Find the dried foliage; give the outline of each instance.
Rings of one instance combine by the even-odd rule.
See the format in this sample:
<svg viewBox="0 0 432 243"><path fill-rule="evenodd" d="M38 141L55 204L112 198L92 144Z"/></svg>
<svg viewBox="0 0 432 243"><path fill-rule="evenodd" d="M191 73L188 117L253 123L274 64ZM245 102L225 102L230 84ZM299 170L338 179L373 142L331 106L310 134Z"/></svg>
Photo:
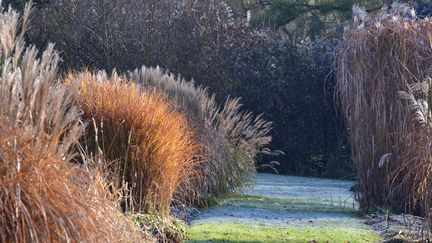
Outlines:
<svg viewBox="0 0 432 243"><path fill-rule="evenodd" d="M359 182L359 197L361 209L366 210L373 206L381 206L388 204L399 210L403 210L410 206L409 199L409 190L406 186L398 187L387 186L389 181L394 185L400 183L401 177L393 178L393 174L409 162L403 156L407 153L416 151L417 147L407 146L407 136L414 131L413 123L407 108L407 100L399 98L398 91L409 91L410 85L417 83L430 75L432 49L430 43L430 34L432 30L432 25L430 21L417 19L414 11L404 5L394 4L388 12L384 10L375 17L368 18L363 11L355 11L354 16L354 23L346 32L343 40L336 53L337 91L349 130L349 135L352 146L352 154L357 170ZM412 163L418 163L418 157L411 157ZM413 183L409 179L408 184Z"/></svg>
<svg viewBox="0 0 432 243"><path fill-rule="evenodd" d="M411 84L408 91L401 91L400 96L403 100L407 101L409 105L407 109L411 114L416 128L406 137L406 150L402 157L403 162L393 176L397 178L399 177L403 179L395 186L406 189L408 197L412 209L428 219L429 227L432 221L432 212L430 211L432 200L432 112L430 108L432 104L432 82L431 78L427 78L421 82Z"/></svg>
<svg viewBox="0 0 432 243"><path fill-rule="evenodd" d="M114 73L110 78L103 72L95 74L87 72L76 74L69 74L66 78L66 83L71 84L77 80L80 84L80 94L78 98L78 105L84 112L83 118L91 124L82 143L86 152L95 155L101 155L114 162L109 165L110 170L120 173L116 184L119 189L125 185L128 190L130 205L123 205L129 210L150 212L155 210L161 213L169 213L169 208L174 198L193 197L193 189L188 182L194 175L194 167L197 162L194 158L195 152L198 147L195 143L185 117L181 114L172 110L170 103L156 92L146 91L125 78ZM180 191L179 185L183 185L184 191Z"/></svg>
<svg viewBox="0 0 432 243"><path fill-rule="evenodd" d="M103 180L97 181L81 168L70 163L71 155L62 153L62 144L52 145L56 142L48 137L42 138L36 137L31 129L25 131L18 129L14 131L2 125L0 129L0 181L1 185L0 190L0 213L1 217L0 224L0 242L82 242L86 241L97 242L128 242L141 240L141 234L121 212L118 204L107 191L108 187L103 186Z"/></svg>
<svg viewBox="0 0 432 243"><path fill-rule="evenodd" d="M78 110L73 104L73 100L77 93L76 86L67 87L55 81L58 58L51 45L42 54L41 58L37 59L37 51L34 47L25 48L23 37L31 7L27 4L21 22L18 13L11 10L0 9L0 65L1 69L0 86L0 242L65 242L136 241L142 239L139 233L121 213L118 206L99 179L91 175L82 168L70 163L75 155L72 149L85 128L80 121Z"/></svg>
<svg viewBox="0 0 432 243"><path fill-rule="evenodd" d="M201 151L204 162L200 164L200 168L203 172L203 176L199 177L195 182L199 190L200 200L208 200L210 196L220 196L243 186L252 178L255 171L255 159L260 154L270 154L271 152L267 147L271 140L271 122L266 121L259 116L254 117L252 113L242 110L238 99L228 99L223 107L218 105L214 95L209 94L202 86L195 86L194 81L188 82L180 77L176 78L173 74L165 73L159 68L149 68L143 67L130 73L131 79L137 81L148 89L158 90L172 100L177 110L187 114L188 122L194 129L194 138L205 146Z"/></svg>

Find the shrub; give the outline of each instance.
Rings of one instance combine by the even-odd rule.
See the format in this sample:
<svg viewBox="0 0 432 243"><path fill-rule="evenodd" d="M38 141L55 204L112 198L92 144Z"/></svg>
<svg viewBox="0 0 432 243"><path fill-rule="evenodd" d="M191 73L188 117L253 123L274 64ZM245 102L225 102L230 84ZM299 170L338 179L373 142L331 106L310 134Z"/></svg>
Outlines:
<svg viewBox="0 0 432 243"><path fill-rule="evenodd" d="M409 194L407 187L390 187L389 183L398 184L404 175L394 178L395 172L400 171L400 166L405 167L408 161L403 156L410 151L417 151L416 147L407 146L407 138L414 130L414 124L410 118L407 108L407 101L399 98L398 91L408 91L409 85L419 82L429 75L431 63L429 58L432 54L429 37L432 26L430 21L416 19L407 6L395 4L388 14L383 12L377 16L368 19L365 13L357 8L354 17L354 23L345 34L344 40L339 47L336 53L336 63L338 83L337 90L348 127L348 131L352 148L352 155L358 174L360 207L365 210L371 207L389 204L399 210L410 209ZM417 164L418 158L412 157L413 162ZM405 182L411 184L412 180Z"/></svg>
<svg viewBox="0 0 432 243"><path fill-rule="evenodd" d="M195 162L194 157L197 146L194 142L191 132L183 115L172 110L170 103L156 92L144 90L124 77L114 74L109 78L102 72L95 74L84 72L76 75L70 74L66 79L66 83L73 83L76 79L80 84L80 94L78 98L78 105L84 112L83 119L95 125L89 126L83 143L88 154L99 154L99 149L104 157L115 162L107 166L112 171L117 171L119 181L115 183L121 188L125 182L131 204L125 206L130 210L150 212L157 211L163 214L169 213L169 208L174 198L180 198L184 195L193 196L188 180L193 176ZM188 191L179 191L181 183L185 185L183 189Z"/></svg>
<svg viewBox="0 0 432 243"><path fill-rule="evenodd" d="M194 138L204 146L200 154L204 161L199 165L204 175L195 179L201 200L207 201L211 196L220 196L232 191L244 185L253 177L255 170L255 160L258 155L271 153L267 147L271 140L270 132L272 123L266 121L259 116L255 118L251 112L243 111L238 99L228 99L223 107L219 106L216 102L215 96L209 94L202 86L195 86L194 82L189 82L181 78L177 78L173 75L164 73L161 69L143 67L130 73L131 79L137 81L148 89L155 89L164 94L172 100L177 110L187 115L189 125L194 128Z"/></svg>
<svg viewBox="0 0 432 243"><path fill-rule="evenodd" d="M43 53L40 59L37 59L37 51L34 47L25 48L23 37L31 6L27 4L21 23L18 13L10 9L6 11L0 7L0 65L2 70L0 80L0 242L56 242L113 241L132 241L141 239L140 235L122 215L116 203L111 200L110 194L101 189L101 185L82 168L70 163L75 155L73 148L85 127L80 121L78 109L72 104L77 92L76 86L68 87L55 81L58 58L51 45ZM22 29L18 30L20 24Z"/></svg>

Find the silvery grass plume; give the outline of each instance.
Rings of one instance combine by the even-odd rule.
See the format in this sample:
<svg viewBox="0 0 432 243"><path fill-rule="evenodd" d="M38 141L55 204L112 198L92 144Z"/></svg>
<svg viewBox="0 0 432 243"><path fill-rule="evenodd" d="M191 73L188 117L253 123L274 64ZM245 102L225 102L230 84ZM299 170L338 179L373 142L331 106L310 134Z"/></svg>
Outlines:
<svg viewBox="0 0 432 243"><path fill-rule="evenodd" d="M368 16L366 11L362 8L359 6L355 4L352 8L353 19L352 20L352 25L358 28L362 28L364 27L364 23L366 20L367 16Z"/></svg>
<svg viewBox="0 0 432 243"><path fill-rule="evenodd" d="M19 20L19 14L11 9L6 11L1 7L0 22L0 50L1 68L0 91L0 114L5 122L14 127L25 127L32 128L36 134L54 134L58 133L62 134L62 148L69 148L73 142L75 142L83 129L83 125L79 121L79 111L72 104L77 94L77 87L66 88L66 86L55 81L57 73L57 66L59 58L52 44L43 52L40 59L38 59L38 50L32 46L25 48L24 37L31 8L31 4L27 4L24 10L21 23Z"/></svg>
<svg viewBox="0 0 432 243"><path fill-rule="evenodd" d="M408 5L403 3L394 2L391 6L391 15L395 16L399 16L402 18L409 18L413 19L416 18L416 14L415 9Z"/></svg>
<svg viewBox="0 0 432 243"><path fill-rule="evenodd" d="M138 82L142 85L149 89L154 89L162 91L171 99L175 101L172 105L175 105L177 110L181 111L196 119L198 123L202 123L203 120L210 122L215 118L218 108L215 101L215 97L208 94L206 89L201 86L196 86L193 80L189 82L180 77L177 77L170 73L165 73L160 67L152 68L143 67L135 70L129 73L131 79ZM197 123L192 125L198 125Z"/></svg>
<svg viewBox="0 0 432 243"><path fill-rule="evenodd" d="M432 132L432 110L431 112L430 107L432 100L432 88L431 90L432 79L427 77L424 81L412 84L409 88L409 92L401 91L399 93L400 97L405 100L409 103L409 107L414 117L414 120L422 127L426 129L428 133Z"/></svg>

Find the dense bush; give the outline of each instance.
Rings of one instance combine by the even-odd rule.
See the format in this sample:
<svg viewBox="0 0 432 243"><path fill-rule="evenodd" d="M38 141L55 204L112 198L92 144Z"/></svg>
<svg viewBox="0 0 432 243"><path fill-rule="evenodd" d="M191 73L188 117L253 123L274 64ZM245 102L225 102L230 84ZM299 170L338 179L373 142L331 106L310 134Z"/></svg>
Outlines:
<svg viewBox="0 0 432 243"><path fill-rule="evenodd" d="M198 1L186 0L177 1L171 0L158 1L152 0L139 1L133 0L122 0L72 1L60 0L49 4L40 5L39 9L34 13L31 31L28 36L29 40L39 46L45 46L49 40L55 41L62 54L62 68L89 67L108 70L115 68L125 71L142 65L151 66L159 66L173 73L181 73L188 80L194 78L197 83L209 87L209 91L215 93L218 101L224 102L229 95L243 98L245 107L257 114L264 113L266 119L274 121L272 148L283 150L287 155L276 159L281 162L280 172L304 174L342 176L350 171L342 120L335 113L333 102L334 79L329 75L332 61L327 52L332 51L335 40L322 40L312 43L306 39L302 42L295 40L290 36L271 29L249 27L245 17L234 15L229 7L221 1L209 0ZM263 157L265 162L274 159Z"/></svg>

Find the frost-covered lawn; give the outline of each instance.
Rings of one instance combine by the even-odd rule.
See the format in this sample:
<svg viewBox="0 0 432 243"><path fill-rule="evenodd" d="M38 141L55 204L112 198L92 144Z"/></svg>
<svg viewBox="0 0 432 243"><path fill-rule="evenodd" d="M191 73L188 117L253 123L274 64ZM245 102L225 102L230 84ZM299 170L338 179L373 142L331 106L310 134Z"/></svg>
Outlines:
<svg viewBox="0 0 432 243"><path fill-rule="evenodd" d="M265 174L258 174L253 187L234 194L230 197L219 202L219 206L211 208L202 213L193 221L188 233L191 241L257 242L305 242L314 240L320 242L378 242L380 237L364 224L362 219L355 215L356 208L352 194L349 190L353 183L349 181L344 181Z"/></svg>
<svg viewBox="0 0 432 243"><path fill-rule="evenodd" d="M305 177L289 176L269 174L259 173L251 188L244 189L244 194L258 195L273 198L282 198L292 200L302 201L309 203L320 204L340 208L352 209L353 207L357 209L357 206L354 202L353 194L349 189L354 185L354 181L325 179Z"/></svg>

